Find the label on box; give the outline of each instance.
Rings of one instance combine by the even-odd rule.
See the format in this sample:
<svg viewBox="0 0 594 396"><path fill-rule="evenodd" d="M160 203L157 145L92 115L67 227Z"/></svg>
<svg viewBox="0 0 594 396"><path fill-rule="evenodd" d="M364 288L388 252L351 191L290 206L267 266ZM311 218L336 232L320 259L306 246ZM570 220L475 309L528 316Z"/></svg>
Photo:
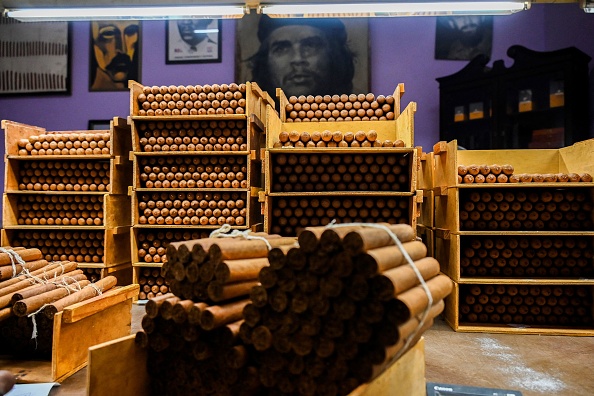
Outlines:
<svg viewBox="0 0 594 396"><path fill-rule="evenodd" d="M480 119L484 118L484 112L483 103L481 102L473 102L475 103L470 103L469 108L469 119L471 120L476 119Z"/></svg>
<svg viewBox="0 0 594 396"><path fill-rule="evenodd" d="M454 122L458 122L465 121L465 115L464 106L456 106L454 110Z"/></svg>

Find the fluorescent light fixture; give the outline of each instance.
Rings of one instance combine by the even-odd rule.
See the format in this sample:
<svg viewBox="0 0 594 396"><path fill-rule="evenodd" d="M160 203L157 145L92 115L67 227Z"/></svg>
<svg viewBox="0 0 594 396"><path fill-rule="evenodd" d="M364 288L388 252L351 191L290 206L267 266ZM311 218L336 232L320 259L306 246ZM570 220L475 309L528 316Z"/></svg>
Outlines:
<svg viewBox="0 0 594 396"><path fill-rule="evenodd" d="M218 33L219 31L218 29L214 28L212 29L197 29L193 31L194 33L199 34L205 34Z"/></svg>
<svg viewBox="0 0 594 396"><path fill-rule="evenodd" d="M364 17L428 16L467 15L505 15L524 10L529 8L530 3L522 1L453 1L448 2L405 2L367 3L301 4L279 4L261 5L258 11L271 17Z"/></svg>
<svg viewBox="0 0 594 396"><path fill-rule="evenodd" d="M241 18L246 12L246 7L239 6L179 6L115 7L95 7L59 8L48 8L6 9L3 15L22 21L69 21L92 20L155 20L180 19L225 18Z"/></svg>

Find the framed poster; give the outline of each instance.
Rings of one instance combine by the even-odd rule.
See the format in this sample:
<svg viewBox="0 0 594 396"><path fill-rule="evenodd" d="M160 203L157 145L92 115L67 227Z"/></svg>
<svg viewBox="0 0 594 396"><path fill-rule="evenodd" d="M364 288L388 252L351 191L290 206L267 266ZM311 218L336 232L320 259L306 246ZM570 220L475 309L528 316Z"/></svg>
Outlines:
<svg viewBox="0 0 594 396"><path fill-rule="evenodd" d="M286 96L364 93L369 93L369 60L368 21L363 18L351 18L339 19L331 18L299 19L271 18L251 13L238 20L236 38L236 82L254 81L272 97L276 96L276 88L281 87Z"/></svg>
<svg viewBox="0 0 594 396"><path fill-rule="evenodd" d="M166 64L181 63L192 63L221 62L221 33L222 25L220 19L189 19L185 20L170 20L166 22L166 30L167 34L166 41Z"/></svg>
<svg viewBox="0 0 594 396"><path fill-rule="evenodd" d="M91 21L90 72L89 91L128 91L128 80L138 81L140 76L140 57L141 28L140 21L126 20L116 21Z"/></svg>
<svg viewBox="0 0 594 396"><path fill-rule="evenodd" d="M65 22L47 22L31 23L21 22L8 18L0 17L0 94L70 94L70 43L69 24Z"/></svg>
<svg viewBox="0 0 594 396"><path fill-rule="evenodd" d="M471 15L467 16L459 16L437 17L435 53L435 59L452 60L470 60L480 54L484 54L490 58L492 51L493 29L493 16L482 16Z"/></svg>

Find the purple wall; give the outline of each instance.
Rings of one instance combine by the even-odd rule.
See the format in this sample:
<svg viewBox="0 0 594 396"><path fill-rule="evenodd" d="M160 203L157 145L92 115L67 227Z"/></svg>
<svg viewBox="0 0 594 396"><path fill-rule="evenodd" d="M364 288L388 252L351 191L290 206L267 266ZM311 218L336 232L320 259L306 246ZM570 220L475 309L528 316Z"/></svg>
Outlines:
<svg viewBox="0 0 594 396"><path fill-rule="evenodd" d="M435 78L454 73L466 65L466 61L434 61L435 17L414 18L379 18L370 20L371 62L371 92L378 94L391 94L399 81L405 84L406 93L403 98L405 103L412 101L418 102L415 143L429 150L439 137L438 115L439 107L439 89ZM8 97L0 98L0 119L7 119L44 127L49 130L64 130L87 129L88 119L107 119L117 116L126 117L129 113L129 92L88 93L89 77L88 69L90 24L83 22L73 23L72 36L72 94L68 96L48 96ZM511 45L519 44L535 50L543 51L575 46L594 58L594 15L585 14L576 4L536 4L528 11L509 16L495 17L492 60L504 59L509 67L510 61L504 53ZM165 65L165 22L142 22L142 78L140 82L146 85L194 84L234 82L234 59L235 21L223 21L222 63L178 65Z"/></svg>

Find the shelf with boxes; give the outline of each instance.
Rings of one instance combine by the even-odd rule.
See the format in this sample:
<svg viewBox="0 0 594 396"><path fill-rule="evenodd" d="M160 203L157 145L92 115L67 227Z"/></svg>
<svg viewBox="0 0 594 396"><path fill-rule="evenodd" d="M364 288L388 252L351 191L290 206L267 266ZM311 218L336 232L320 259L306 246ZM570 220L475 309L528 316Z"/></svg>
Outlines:
<svg viewBox="0 0 594 396"><path fill-rule="evenodd" d="M333 220L341 222L382 222L415 224L422 196L417 193L418 150L413 148L415 103L411 102L404 111L400 112L400 99L405 89L400 83L392 96L376 98L373 94L299 97L287 98L281 90L277 90L281 110L280 115L269 107L267 119L267 148L265 156L265 191L260 196L266 232L289 236L297 235L306 226L326 225ZM381 116L357 116L355 107L369 109L382 107L376 100L381 100L384 108ZM350 118L347 107L355 111ZM339 116L343 109L344 117Z"/></svg>
<svg viewBox="0 0 594 396"><path fill-rule="evenodd" d="M1 121L6 134L5 181L3 201L3 220L2 243L6 245L36 247L40 249L48 261L67 260L75 261L92 277L103 277L109 274L116 275L122 285L131 281L131 271L129 251L130 235L130 199L127 194L128 186L131 182L132 164L128 157L131 147L130 128L125 119L115 117L111 122L109 130L48 131L43 128L6 120Z"/></svg>
<svg viewBox="0 0 594 396"><path fill-rule="evenodd" d="M136 82L130 82L130 108L132 131L133 182L130 191L132 198L132 252L135 282L146 281L141 287L141 299L159 295L168 287L164 283L153 289L159 276L153 276L165 260L165 250L169 242L202 238L224 225L241 230L257 230L262 223L257 197L263 185L261 148L265 145L265 127L266 105L274 106L273 100L254 83L172 86L144 86Z"/></svg>
<svg viewBox="0 0 594 396"><path fill-rule="evenodd" d="M436 257L441 265L441 270L455 281L456 287L446 307L446 319L456 331L480 331L592 335L592 286L594 282L594 185L590 176L594 168L594 140L588 140L560 149L504 150L458 150L456 141L439 143L434 146L436 170L435 177L436 183L435 192ZM569 296L577 290L587 294L579 311L586 310L579 324L564 319L560 308L546 306L542 315L542 307L520 302L511 308L511 312L500 306L494 307L502 312L483 313L490 300L484 297L474 305L468 303L470 290L492 289L489 285L502 290L520 287L530 293L553 288L561 296ZM521 306L522 314L515 313Z"/></svg>

